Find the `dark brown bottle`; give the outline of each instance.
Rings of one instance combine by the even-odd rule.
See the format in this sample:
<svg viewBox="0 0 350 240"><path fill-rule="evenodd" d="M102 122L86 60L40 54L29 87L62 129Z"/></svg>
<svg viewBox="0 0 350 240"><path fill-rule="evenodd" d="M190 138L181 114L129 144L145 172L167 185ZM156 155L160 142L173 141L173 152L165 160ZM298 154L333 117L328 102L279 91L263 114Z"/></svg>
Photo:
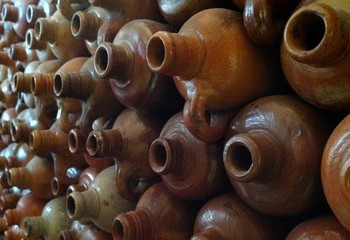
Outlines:
<svg viewBox="0 0 350 240"><path fill-rule="evenodd" d="M149 150L149 161L152 168L155 172L161 176L164 183L171 192L178 197L187 200L202 200L210 198L227 189L229 186L222 160L223 142L221 141L210 143L206 143L194 137L187 129L184 123L182 112L172 116L164 126L160 135L152 144Z"/></svg>
<svg viewBox="0 0 350 240"><path fill-rule="evenodd" d="M348 182L350 178L350 170L348 162L348 158L350 151L348 128L350 124L350 116L348 115L342 120L334 130L328 140L323 152L322 164L321 165L322 182L324 193L327 199L327 201L335 216L348 231L350 231L350 208L347 204L350 198L350 188Z"/></svg>
<svg viewBox="0 0 350 240"><path fill-rule="evenodd" d="M233 239L248 240L260 240L283 239L288 233L289 228L285 220L271 217L263 214L253 209L243 202L235 193L231 192L213 198L203 205L197 216L194 227L194 234L190 240L207 240L211 239L220 240L229 240Z"/></svg>
<svg viewBox="0 0 350 240"><path fill-rule="evenodd" d="M326 239L343 240L350 239L350 234L338 221L334 216L323 216L307 220L301 223L292 230L287 237L286 240L292 240L303 239L307 240Z"/></svg>
<svg viewBox="0 0 350 240"><path fill-rule="evenodd" d="M279 95L262 98L252 102L237 113L233 119L227 133L224 154L224 164L232 185L240 197L249 205L255 209L268 215L285 216L296 215L320 207L324 198L320 178L320 165L325 144L332 130L333 124L326 118L326 114L321 112L294 96L287 96Z"/></svg>
<svg viewBox="0 0 350 240"><path fill-rule="evenodd" d="M141 112L130 109L125 109L117 118L114 123L113 128L109 130L96 131L92 131L89 135L86 146L90 156L99 157L108 156L114 158L119 167L119 173L116 178L117 187L124 197L130 199L137 199L149 185L147 182L152 183L159 178L152 170L148 161L148 154L149 148L153 141L158 137L167 117L160 114L156 115Z"/></svg>
<svg viewBox="0 0 350 240"><path fill-rule="evenodd" d="M115 95L121 103L131 108L143 110L180 110L183 105L183 101L178 93L170 76L166 76L159 74L153 73L149 68L146 61L146 48L149 40L156 31L173 31L173 27L149 20L143 19L141 20L135 20L124 25L117 34L112 43L104 43L100 44L96 52L95 59L95 70L100 77L109 78L110 83Z"/></svg>
<svg viewBox="0 0 350 240"><path fill-rule="evenodd" d="M350 95L348 90L350 86L347 80L350 75L350 71L348 67L350 61L349 40L350 31L349 26L349 19L347 16L350 12L350 1L314 0L309 1L301 1L298 8L289 19L285 28L283 42L281 46L281 59L283 71L288 82L295 92L307 102L317 107L333 111L349 112L350 106Z"/></svg>
<svg viewBox="0 0 350 240"><path fill-rule="evenodd" d="M147 45L147 62L152 71L161 74L172 75L180 94L187 100L183 111L185 123L190 132L198 138L205 141L213 141L222 138L232 116L224 112L240 107L257 98L281 91L283 80L278 62L278 57L273 55L273 51L266 51L259 48L248 39L243 22L243 16L239 13L231 10L215 8L202 11L192 17L183 25L178 33L170 33L162 31L155 33Z"/></svg>
<svg viewBox="0 0 350 240"><path fill-rule="evenodd" d="M150 187L141 197L138 202L135 210L122 214L118 215L113 224L113 238L116 240L128 239L129 240L166 240L171 236L173 240L180 240L189 239L192 234L195 217L197 213L196 207L192 206L193 204L184 201L176 197L167 189L163 183L157 183Z"/></svg>
<svg viewBox="0 0 350 240"><path fill-rule="evenodd" d="M40 1L38 0L17 0L12 2L14 3L12 4L5 4L2 8L1 16L3 21L13 22L13 27L16 33L23 39L24 39L26 32L29 28L33 27L33 25L29 24L26 19L26 12L28 5L32 4L36 4Z"/></svg>

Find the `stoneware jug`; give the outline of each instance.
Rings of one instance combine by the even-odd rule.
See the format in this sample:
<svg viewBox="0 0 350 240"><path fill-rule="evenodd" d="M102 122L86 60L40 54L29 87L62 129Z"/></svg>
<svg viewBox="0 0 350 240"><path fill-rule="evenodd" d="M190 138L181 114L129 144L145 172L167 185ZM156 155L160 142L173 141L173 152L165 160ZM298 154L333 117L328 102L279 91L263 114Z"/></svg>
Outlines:
<svg viewBox="0 0 350 240"><path fill-rule="evenodd" d="M230 10L216 8L202 11L192 17L183 25L178 33L158 32L150 39L147 49L147 59L149 67L158 74L172 75L179 91L186 100L184 111L184 118L186 126L192 134L204 141L212 141L223 137L231 116L223 112L237 108L255 99L278 91L282 79L280 75L278 60L272 53L259 48L249 40L244 28L243 17L240 13Z"/></svg>
<svg viewBox="0 0 350 240"><path fill-rule="evenodd" d="M201 200L208 199L227 189L229 185L223 164L222 156L223 148L223 141L219 141L211 143L204 142L194 137L187 129L184 123L182 111L169 119L164 126L160 135L152 144L149 150L149 161L153 171L160 175L164 183L171 192L178 197L187 200Z"/></svg>
<svg viewBox="0 0 350 240"><path fill-rule="evenodd" d="M350 2L339 0L335 1L329 0L313 0L311 1L302 1L298 10L291 16L286 25L284 33L283 43L281 47L281 58L283 70L288 81L293 90L306 101L320 108L336 111L348 111L350 108L350 96L349 92L350 86L348 79L350 75L350 70L348 67L350 60L350 52L348 51L349 25L349 20L347 16L350 12Z"/></svg>
<svg viewBox="0 0 350 240"><path fill-rule="evenodd" d="M323 150L333 126L327 118L326 114L321 112L294 96L276 95L259 99L247 105L235 115L227 132L224 154L223 152L225 168L232 185L240 197L249 205L255 209L268 215L289 216L300 214L314 208L319 208L324 198L322 191L320 171Z"/></svg>

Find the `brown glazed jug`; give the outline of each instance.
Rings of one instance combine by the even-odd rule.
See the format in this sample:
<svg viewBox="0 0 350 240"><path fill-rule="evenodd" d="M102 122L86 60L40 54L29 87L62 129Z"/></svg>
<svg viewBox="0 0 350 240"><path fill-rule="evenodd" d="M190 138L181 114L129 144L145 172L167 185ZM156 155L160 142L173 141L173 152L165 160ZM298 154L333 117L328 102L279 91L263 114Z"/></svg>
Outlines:
<svg viewBox="0 0 350 240"><path fill-rule="evenodd" d="M159 74L153 73L149 68L146 61L146 48L149 40L156 31L173 31L172 27L150 20L143 19L141 20L135 20L128 23L122 27L114 39L112 43L105 42L99 45L96 51L95 60L95 70L98 76L105 78L109 78L110 83L115 95L121 103L128 107L143 110L178 110L182 108L183 101L176 88L170 76L166 76Z"/></svg>
<svg viewBox="0 0 350 240"><path fill-rule="evenodd" d="M5 211L5 216L7 223L8 226L16 225L20 225L22 220L26 217L36 216L40 216L44 207L46 203L47 202L30 194L29 194L22 196L17 203L17 207L13 209L9 209Z"/></svg>
<svg viewBox="0 0 350 240"><path fill-rule="evenodd" d="M307 240L326 239L341 240L345 240L350 239L350 234L338 221L335 217L330 215L331 216L323 216L307 220L301 223L292 230L287 237L286 240L296 240L303 239Z"/></svg>
<svg viewBox="0 0 350 240"><path fill-rule="evenodd" d="M47 203L44 208L42 212L41 216L35 217L28 217L24 219L21 227L24 232L26 237L41 237L46 240L59 240L59 232L62 230L69 229L72 223L67 214L66 207L66 202L64 197L59 197L61 198L56 198Z"/></svg>
<svg viewBox="0 0 350 240"><path fill-rule="evenodd" d="M151 183L158 180L158 178L151 168L148 159L148 154L149 148L154 140L158 137L166 120L167 116L159 114L156 115L133 110L127 108L118 116L114 123L113 128L109 130L93 131L90 133L86 144L89 155L95 157L101 157L105 156L114 157L116 163L119 167L119 173L115 180L116 185L123 197L130 199L138 199L139 197Z"/></svg>
<svg viewBox="0 0 350 240"><path fill-rule="evenodd" d="M92 57L85 62L78 73L62 72L57 73L54 78L53 87L55 93L57 97L69 97L78 99L82 101L82 113L76 125L81 129L86 136L92 131L92 125L95 120L101 117L112 118L116 118L121 111L125 108L114 96L112 89L108 82L96 76L93 69L94 63L94 58Z"/></svg>
<svg viewBox="0 0 350 240"><path fill-rule="evenodd" d="M28 29L26 35L25 40L26 48L36 52L37 56L40 61L46 61L54 59L56 59L56 57L53 53L49 44L46 43L48 42L42 41L38 41L35 36L35 32L34 29Z"/></svg>
<svg viewBox="0 0 350 240"><path fill-rule="evenodd" d="M172 117L168 121L164 126L160 135L152 144L149 150L149 161L152 168L155 172L161 176L164 183L171 192L178 197L187 200L202 200L210 198L227 189L229 186L222 160L223 142L221 141L210 143L206 143L194 137L187 129L184 123L182 111Z"/></svg>
<svg viewBox="0 0 350 240"><path fill-rule="evenodd" d="M53 87L54 75L55 72L79 72L81 68L88 58L84 57L78 57L70 60L66 62L57 69L55 70L49 71L45 73L38 73L34 74L31 78L30 84L30 88L33 95L38 96L45 94L54 95ZM63 62L60 61L61 65Z"/></svg>
<svg viewBox="0 0 350 240"><path fill-rule="evenodd" d="M35 156L30 161L25 167L13 168L9 170L8 175L8 181L11 186L16 186L22 189L26 188L30 189L33 195L39 198L48 200L54 197L51 192L51 188L50 181L47 179L52 179L54 175L54 172L52 159Z"/></svg>
<svg viewBox="0 0 350 240"><path fill-rule="evenodd" d="M3 21L13 22L13 27L16 33L23 39L24 39L26 32L29 28L33 27L33 25L29 24L26 19L26 12L28 5L32 4L36 4L40 1L38 0L16 0L11 2L13 2L13 4L5 4L2 8L1 16Z"/></svg>
<svg viewBox="0 0 350 240"><path fill-rule="evenodd" d="M203 205L196 218L194 229L194 234L190 240L207 240L211 239L220 240L230 240L234 239L245 240L260 240L283 239L288 233L288 225L285 220L274 218L263 214L251 208L240 199L235 193L231 192L213 198Z"/></svg>
<svg viewBox="0 0 350 240"><path fill-rule="evenodd" d="M111 240L113 239L112 235L103 231L92 225L85 225L81 224L77 221L73 221L73 222L72 226L70 230L64 230L60 231L59 235L59 239L62 240Z"/></svg>
<svg viewBox="0 0 350 240"><path fill-rule="evenodd" d="M283 29L286 22L291 14L293 9L297 4L301 0L230 0L233 2L240 8L244 10L244 24L248 35L250 39L255 43L262 46L274 46L278 44L282 35Z"/></svg>
<svg viewBox="0 0 350 240"><path fill-rule="evenodd" d="M294 96L287 96L279 95L261 98L249 104L237 113L233 119L227 133L223 156L226 171L233 187L242 200L255 209L268 215L285 216L290 216L299 214L320 206L323 200L323 196L320 175L320 167L323 149L332 129L332 125L324 114Z"/></svg>
<svg viewBox="0 0 350 240"><path fill-rule="evenodd" d="M323 189L327 199L328 203L337 219L341 222L346 229L350 232L350 207L347 206L350 199L350 191L348 182L350 178L349 158L350 150L350 138L348 129L350 124L350 117L349 115L343 119L335 129L329 138L323 153L321 169Z"/></svg>
<svg viewBox="0 0 350 240"><path fill-rule="evenodd" d="M184 118L186 126L193 135L204 141L212 141L222 138L229 123L230 115L222 112L237 108L257 98L279 91L280 79L278 60L272 53L260 49L248 39L244 28L242 14L226 9L208 9L200 12L189 19L182 27L178 33L158 32L150 39L147 49L147 59L149 67L155 72L160 74L173 75L177 88L186 101L184 109Z"/></svg>
<svg viewBox="0 0 350 240"><path fill-rule="evenodd" d="M190 18L197 13L201 11L206 9L213 8L223 7L226 1L218 0L184 0L180 1L164 0L157 0L161 13L166 21L178 29Z"/></svg>
<svg viewBox="0 0 350 240"><path fill-rule="evenodd" d="M83 40L77 39L74 38L70 31L70 22L62 16L61 12L58 9L51 17L45 18L39 18L35 25L35 37L40 41L47 41L52 51L57 58L65 62L69 60L77 57L81 57L88 56L88 52L86 48Z"/></svg>
<svg viewBox="0 0 350 240"><path fill-rule="evenodd" d="M0 28L1 32L0 41L0 46L2 49L8 47L12 44L19 42L20 42L24 39L17 35L17 34L14 29L13 23L9 22L5 22L4 21L0 22ZM2 9L1 7L0 9Z"/></svg>
<svg viewBox="0 0 350 240"><path fill-rule="evenodd" d="M193 230L193 226L197 212L197 208L193 206L193 203L186 202L176 197L167 189L163 183L156 183L148 189L146 191L141 197L138 202L135 210L118 215L113 224L113 238L116 240L166 240L171 236L172 240L182 240L189 239Z"/></svg>
<svg viewBox="0 0 350 240"><path fill-rule="evenodd" d="M141 3L136 0L118 0L110 4L110 1L100 0L95 1L89 1L92 5L83 12L81 11L76 12L72 17L71 22L71 30L74 37L84 39L87 47L92 55L94 54L97 47L101 40L111 42L121 27L128 22L137 19L150 19L158 21L162 20L157 4L156 0L145 0Z"/></svg>
<svg viewBox="0 0 350 240"><path fill-rule="evenodd" d="M350 70L348 67L350 60L350 51L348 51L349 25L349 20L347 16L350 12L350 2L339 0L313 0L311 1L302 1L298 10L291 16L286 25L284 33L283 43L281 47L281 56L282 66L287 80L294 91L306 101L320 108L336 111L348 111L350 108L350 96L349 92L350 86L348 79L350 75Z"/></svg>
<svg viewBox="0 0 350 240"><path fill-rule="evenodd" d="M119 191L116 187L115 180L119 171L118 166L112 166L99 173L92 185L85 191L81 192L73 192L67 196L67 211L70 218L74 220L85 221L92 221L99 228L104 231L111 233L112 231L112 224L114 219L117 215L134 209L136 202L125 199L121 196Z"/></svg>
<svg viewBox="0 0 350 240"><path fill-rule="evenodd" d="M28 144L26 143L20 143L18 147L16 153L6 158L5 166L8 170L9 169L16 167L24 167L34 156L34 152L30 149Z"/></svg>

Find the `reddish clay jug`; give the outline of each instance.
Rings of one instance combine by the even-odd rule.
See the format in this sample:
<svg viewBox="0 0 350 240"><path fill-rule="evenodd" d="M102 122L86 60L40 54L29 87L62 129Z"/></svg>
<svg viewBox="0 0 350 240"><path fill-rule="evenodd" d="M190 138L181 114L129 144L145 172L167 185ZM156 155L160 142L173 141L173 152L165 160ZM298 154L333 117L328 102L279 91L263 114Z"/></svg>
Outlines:
<svg viewBox="0 0 350 240"><path fill-rule="evenodd" d="M330 207L337 218L348 231L350 231L350 208L347 206L350 199L350 191L348 182L350 177L350 171L348 157L349 152L350 154L348 129L350 122L350 115L343 119L335 129L329 139L324 150L323 155L321 169L323 189Z"/></svg>
<svg viewBox="0 0 350 240"><path fill-rule="evenodd" d="M150 187L142 196L138 202L135 210L122 214L118 215L113 224L113 238L116 240L128 239L129 240L162 240L169 239L170 235L173 240L188 239L192 235L194 221L197 211L193 204L184 201L176 197L167 189L163 183L157 183Z"/></svg>
<svg viewBox="0 0 350 240"><path fill-rule="evenodd" d="M22 221L25 217L38 216L40 216L44 207L46 203L46 201L36 197L31 194L29 194L21 197L17 203L16 208L12 209L9 209L5 211L5 216L7 223L8 226L16 225L20 225Z"/></svg>
<svg viewBox="0 0 350 240"><path fill-rule="evenodd" d="M55 75L53 87L55 93L57 97L70 97L82 100L82 113L77 124L86 136L92 131L92 125L94 121L100 117L115 118L125 107L115 98L112 90L108 82L102 79L97 77L93 70L94 59L93 57L88 59L81 68L79 73L70 73L68 72L64 73L60 72Z"/></svg>
<svg viewBox="0 0 350 240"><path fill-rule="evenodd" d="M283 30L284 26L292 11L299 1L300 0L230 0L233 2L240 8L244 10L244 24L248 35L250 39L255 43L262 46L273 46L278 44L282 35Z"/></svg>
<svg viewBox="0 0 350 240"><path fill-rule="evenodd" d="M285 216L296 215L318 207L322 203L323 197L320 175L320 167L323 149L332 129L332 124L327 120L326 115L308 105L296 97L279 95L262 98L251 103L238 112L233 119L227 133L225 148L223 153L225 168L232 185L240 197L249 205L255 209L268 215Z"/></svg>
<svg viewBox="0 0 350 240"><path fill-rule="evenodd" d="M184 123L182 111L169 119L163 128L158 139L154 140L149 150L149 161L152 168L155 172L161 176L164 183L171 192L178 197L187 200L202 200L207 199L216 195L224 190L228 189L229 186L222 160L223 145L222 141L211 143L206 143L194 137L187 129Z"/></svg>
<svg viewBox="0 0 350 240"><path fill-rule="evenodd" d="M2 49L8 47L12 44L19 42L23 40L20 36L18 36L14 29L13 23L9 22L1 22L0 25L1 32L0 41L0 46ZM0 8L1 10L2 8L2 7Z"/></svg>
<svg viewBox="0 0 350 240"><path fill-rule="evenodd" d="M248 240L260 240L283 239L287 234L289 229L288 228L285 220L270 217L259 212L251 208L240 199L235 193L231 192L213 198L203 205L197 216L194 227L194 234L190 240L207 240L211 239L220 240L229 240L233 239Z"/></svg>
<svg viewBox="0 0 350 240"><path fill-rule="evenodd" d="M53 196L51 192L51 188L49 178L50 180L54 176L54 172L52 159L45 158L41 158L35 155L31 160L25 167L13 168L9 170L8 177L8 181L10 185L19 187L20 188L29 188L34 196L43 199L51 199Z"/></svg>
<svg viewBox="0 0 350 240"><path fill-rule="evenodd" d="M72 223L67 214L66 209L66 205L64 196L59 198L56 198L47 203L44 208L42 212L41 216L35 217L29 217L25 218L22 226L21 227L24 232L26 237L40 237L46 240L59 240L59 232L65 229L69 229Z"/></svg>
<svg viewBox="0 0 350 240"><path fill-rule="evenodd" d="M111 233L112 231L112 224L114 219L117 215L134 209L136 202L125 199L121 196L119 191L116 187L114 178L115 179L119 171L118 166L112 166L99 173L92 185L85 191L81 192L73 192L67 196L67 211L70 218L74 220L85 221L91 221L102 230Z"/></svg>
<svg viewBox="0 0 350 240"><path fill-rule="evenodd" d="M54 4L49 2L50 1L42 0L38 0L40 1L36 4L28 5L27 9L26 10L26 18L27 22L33 26L39 18L43 18L52 16L55 12L57 10L55 5Z"/></svg>
<svg viewBox="0 0 350 240"><path fill-rule="evenodd" d="M86 146L90 156L98 157L109 156L114 158L119 167L119 173L116 178L116 184L118 189L125 198L132 199L137 199L145 190L150 185L146 183L152 183L159 178L152 170L148 161L148 154L149 148L154 140L158 137L162 127L166 120L166 116L160 114L154 115L137 111L130 109L125 109L118 117L115 121L112 130L92 131L89 135Z"/></svg>
<svg viewBox="0 0 350 240"><path fill-rule="evenodd" d="M26 21L26 10L29 4L36 4L40 1L36 0L15 0L17 1L12 1L14 5L10 4L5 4L2 8L1 16L3 21L13 22L13 27L16 33L23 39L24 39L27 30L33 26Z"/></svg>
<svg viewBox="0 0 350 240"><path fill-rule="evenodd" d="M34 29L29 29L26 34L25 40L26 48L31 49L29 50L35 51L40 61L46 61L54 59L56 59L56 57L53 53L49 44L46 43L48 42L36 40L35 33Z"/></svg>
<svg viewBox="0 0 350 240"><path fill-rule="evenodd" d="M320 217L307 220L301 223L292 230L287 237L286 240L292 240L303 239L307 240L326 239L343 240L350 239L350 234L338 221L334 216L324 216Z"/></svg>
<svg viewBox="0 0 350 240"><path fill-rule="evenodd" d="M59 10L57 10L54 15L48 18L39 18L35 25L35 37L40 41L47 41L52 51L57 58L65 62L71 59L78 57L88 56L88 52L85 46L83 40L77 39L74 38L70 31L70 22L64 18Z"/></svg>
<svg viewBox="0 0 350 240"><path fill-rule="evenodd" d="M348 51L349 26L346 14L350 13L350 1L311 0L313 1L302 1L299 8L290 18L285 28L283 43L281 47L281 57L283 69L288 82L295 92L306 101L320 108L336 111L348 111L350 108L350 96L349 92L350 86L348 79L350 75L350 70L348 67L350 60L350 51Z"/></svg>
<svg viewBox="0 0 350 240"><path fill-rule="evenodd" d="M110 83L115 95L121 103L128 107L143 110L169 110L174 109L179 110L182 106L183 102L175 87L174 83L170 80L170 76L159 75L151 71L148 66L146 60L146 47L149 40L156 31L173 31L172 27L150 20L143 19L130 22L123 26L114 39L112 44L105 42L99 45L95 57L95 70L100 77L109 78Z"/></svg>
<svg viewBox="0 0 350 240"><path fill-rule="evenodd" d="M161 0L157 0L161 13L165 20L173 26L179 29L187 20L197 13L201 11L206 9L213 8L223 7L226 1L214 0L189 0L181 1Z"/></svg>
<svg viewBox="0 0 350 240"><path fill-rule="evenodd" d="M9 169L16 167L24 167L34 156L34 152L30 149L28 144L26 143L22 143L21 145L20 143L15 154L6 158L5 166L8 170Z"/></svg>
<svg viewBox="0 0 350 240"><path fill-rule="evenodd" d="M205 141L213 141L221 138L229 124L230 115L220 112L234 109L248 103L257 98L279 91L280 79L278 59L273 56L272 51L266 52L260 49L248 40L243 23L243 18L241 14L227 9L208 9L200 12L189 19L182 27L178 33L157 32L148 43L147 52L147 59L149 67L155 72L160 74L173 75L177 88L186 101L184 109L184 117L185 123L190 132L198 138Z"/></svg>
<svg viewBox="0 0 350 240"><path fill-rule="evenodd" d="M59 235L59 239L62 240L83 240L87 239L104 240L111 240L113 239L112 235L103 231L92 225L83 225L78 222L79 221L74 221L70 230L64 230L60 231Z"/></svg>
<svg viewBox="0 0 350 240"><path fill-rule="evenodd" d="M38 73L33 76L32 76L30 88L31 88L31 92L36 96L38 96L44 94L48 94L53 95L54 93L53 88L54 74L52 74L56 71L51 71L48 73ZM82 57L77 57L79 58L74 58L66 62L58 69L57 68L57 72L79 72L81 68L88 58Z"/></svg>

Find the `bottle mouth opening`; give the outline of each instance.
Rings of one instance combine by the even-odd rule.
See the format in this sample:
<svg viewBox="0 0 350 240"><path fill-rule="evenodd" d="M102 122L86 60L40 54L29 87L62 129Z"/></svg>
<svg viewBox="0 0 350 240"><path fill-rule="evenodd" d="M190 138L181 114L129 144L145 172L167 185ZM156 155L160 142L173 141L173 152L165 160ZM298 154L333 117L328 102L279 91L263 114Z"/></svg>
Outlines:
<svg viewBox="0 0 350 240"><path fill-rule="evenodd" d="M61 191L61 187L59 181L56 177L54 177L51 182L51 189L52 193L54 196L58 196Z"/></svg>
<svg viewBox="0 0 350 240"><path fill-rule="evenodd" d="M149 160L151 167L156 173L161 174L161 173L165 174L170 166L169 160L170 156L170 148L169 143L162 139L156 139L152 144L149 151L149 156L150 154Z"/></svg>
<svg viewBox="0 0 350 240"><path fill-rule="evenodd" d="M33 6L31 5L29 5L26 12L26 19L28 23L32 23L34 14Z"/></svg>
<svg viewBox="0 0 350 240"><path fill-rule="evenodd" d="M238 172L245 172L249 170L251 168L252 164L252 157L250 151L246 146L242 145L236 145L232 147L229 158L230 162L230 165Z"/></svg>
<svg viewBox="0 0 350 240"><path fill-rule="evenodd" d="M147 47L147 61L150 68L155 71L156 70L158 69L164 64L166 52L165 54L165 46L163 41L160 36L155 36L150 39L150 40Z"/></svg>
<svg viewBox="0 0 350 240"><path fill-rule="evenodd" d="M71 31L74 37L79 37L81 33L81 25L82 21L81 17L79 13L77 13L73 15L71 23Z"/></svg>
<svg viewBox="0 0 350 240"><path fill-rule="evenodd" d="M39 40L41 39L42 35L43 28L42 23L40 20L40 19L36 21L34 28L35 33L35 37Z"/></svg>
<svg viewBox="0 0 350 240"><path fill-rule="evenodd" d="M34 75L31 77L30 84L31 93L35 96L38 94L38 89L36 76Z"/></svg>
<svg viewBox="0 0 350 240"><path fill-rule="evenodd" d="M92 156L96 156L98 152L99 149L98 144L99 146L97 136L94 134L90 134L88 137L86 144L86 148L89 155Z"/></svg>
<svg viewBox="0 0 350 240"><path fill-rule="evenodd" d="M109 52L106 46L102 45L100 45L96 51L95 60L95 69L97 73L100 77L104 77L106 75L110 65L109 60Z"/></svg>
<svg viewBox="0 0 350 240"><path fill-rule="evenodd" d="M112 234L114 239L117 240L123 240L124 238L124 228L120 220L119 219L115 219L113 223L113 227Z"/></svg>
<svg viewBox="0 0 350 240"><path fill-rule="evenodd" d="M13 75L11 83L11 88L14 93L16 93L18 91L19 83L18 75L17 73Z"/></svg>
<svg viewBox="0 0 350 240"><path fill-rule="evenodd" d="M78 137L75 131L70 131L68 135L68 143L69 149L71 153L77 153L79 149L78 138Z"/></svg>
<svg viewBox="0 0 350 240"><path fill-rule="evenodd" d="M62 93L63 89L63 80L61 74L56 74L54 77L53 88L54 92L57 97L60 97Z"/></svg>
<svg viewBox="0 0 350 240"><path fill-rule="evenodd" d="M74 215L75 217L76 209L76 205L75 200L70 194L67 198L67 211L68 215L72 218Z"/></svg>
<svg viewBox="0 0 350 240"><path fill-rule="evenodd" d="M298 51L311 51L319 46L324 38L326 34L326 23L323 17L315 12L311 11L304 11L295 16L289 30L287 30L288 35L290 35L286 37L291 40L290 43L291 47Z"/></svg>
<svg viewBox="0 0 350 240"><path fill-rule="evenodd" d="M33 34L33 31L27 31L25 38L25 42L27 47L30 49L33 47L33 39L34 41L33 36L34 38Z"/></svg>
<svg viewBox="0 0 350 240"><path fill-rule="evenodd" d="M13 121L11 124L11 128L10 133L11 131L11 136L12 140L16 142L19 141L19 126L16 124L17 123Z"/></svg>

